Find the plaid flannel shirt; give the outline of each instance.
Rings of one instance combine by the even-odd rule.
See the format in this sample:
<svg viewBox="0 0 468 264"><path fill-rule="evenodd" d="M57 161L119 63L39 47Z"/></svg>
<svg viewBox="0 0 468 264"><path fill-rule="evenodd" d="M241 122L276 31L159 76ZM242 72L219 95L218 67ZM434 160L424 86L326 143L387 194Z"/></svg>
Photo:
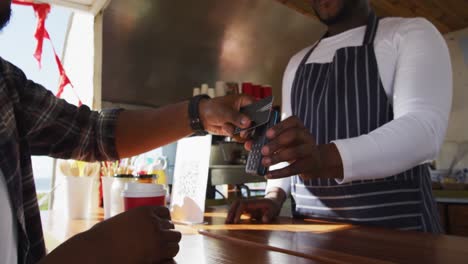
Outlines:
<svg viewBox="0 0 468 264"><path fill-rule="evenodd" d="M4 175L10 197L12 202L13 213L17 220L18 234L18 263L36 263L46 255L40 216L32 171L31 155L47 155L55 158L84 160L88 161L105 160L116 160L118 156L115 146L115 139L114 134L118 110L104 111L100 113L92 111L87 106L77 107L57 98L50 92L40 85L28 80L22 71L10 63L0 58L0 168Z"/></svg>

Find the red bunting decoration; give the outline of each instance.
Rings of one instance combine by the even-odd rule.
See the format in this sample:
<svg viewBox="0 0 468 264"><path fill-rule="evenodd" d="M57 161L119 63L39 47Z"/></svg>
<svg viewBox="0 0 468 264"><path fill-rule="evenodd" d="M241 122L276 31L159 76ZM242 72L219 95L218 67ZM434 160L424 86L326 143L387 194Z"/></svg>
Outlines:
<svg viewBox="0 0 468 264"><path fill-rule="evenodd" d="M45 22L50 11L50 5L46 3L36 3L28 1L12 0L13 4L15 4L33 7L38 21L35 34L34 35L37 41L37 44L34 56L38 62L40 68L41 64L44 39L48 39L51 44L60 75L60 79L59 88L56 96L60 98L66 86L69 85L71 86L74 93L78 100L78 105L81 106L82 102L79 97L74 88L69 78L66 73L62 63L56 51L52 41L51 42L50 36L45 26Z"/></svg>

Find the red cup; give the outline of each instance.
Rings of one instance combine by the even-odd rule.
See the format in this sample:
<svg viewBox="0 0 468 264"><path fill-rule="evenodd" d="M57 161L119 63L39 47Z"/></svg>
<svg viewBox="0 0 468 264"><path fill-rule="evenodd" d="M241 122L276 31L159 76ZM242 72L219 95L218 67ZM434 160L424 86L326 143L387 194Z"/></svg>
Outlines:
<svg viewBox="0 0 468 264"><path fill-rule="evenodd" d="M262 87L259 85L253 85L253 95L256 100L258 100L262 98Z"/></svg>
<svg viewBox="0 0 468 264"><path fill-rule="evenodd" d="M264 86L262 89L262 98L268 97L272 95L272 87L270 86Z"/></svg>
<svg viewBox="0 0 468 264"><path fill-rule="evenodd" d="M253 96L253 87L252 83L248 83L248 82L246 83L242 83L242 93L245 94L252 96Z"/></svg>
<svg viewBox="0 0 468 264"><path fill-rule="evenodd" d="M124 200L124 210L126 211L137 207L144 206L165 206L165 200L166 192L162 185L146 183L127 183L123 192L122 191L122 196Z"/></svg>

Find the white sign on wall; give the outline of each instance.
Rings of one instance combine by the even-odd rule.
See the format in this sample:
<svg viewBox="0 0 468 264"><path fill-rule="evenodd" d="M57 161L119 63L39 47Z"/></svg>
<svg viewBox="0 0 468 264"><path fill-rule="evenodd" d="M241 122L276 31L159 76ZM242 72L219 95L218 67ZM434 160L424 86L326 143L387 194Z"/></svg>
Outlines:
<svg viewBox="0 0 468 264"><path fill-rule="evenodd" d="M210 134L207 136L186 138L178 141L175 165L171 203L170 207L172 219L176 223L197 224L202 223L204 218L204 212L206 196L206 191L208 178L211 147L211 142L212 138Z"/></svg>

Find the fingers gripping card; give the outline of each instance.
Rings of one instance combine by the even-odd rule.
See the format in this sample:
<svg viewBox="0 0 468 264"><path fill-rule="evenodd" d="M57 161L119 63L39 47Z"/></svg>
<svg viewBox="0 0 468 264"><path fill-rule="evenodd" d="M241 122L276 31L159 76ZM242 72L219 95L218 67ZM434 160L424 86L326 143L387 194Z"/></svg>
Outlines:
<svg viewBox="0 0 468 264"><path fill-rule="evenodd" d="M252 123L249 128L242 129L238 127L235 128L234 134L237 134L245 130L251 130L259 126L266 124L269 121L274 97L270 96L251 104L240 109L240 112L246 115L251 119Z"/></svg>

